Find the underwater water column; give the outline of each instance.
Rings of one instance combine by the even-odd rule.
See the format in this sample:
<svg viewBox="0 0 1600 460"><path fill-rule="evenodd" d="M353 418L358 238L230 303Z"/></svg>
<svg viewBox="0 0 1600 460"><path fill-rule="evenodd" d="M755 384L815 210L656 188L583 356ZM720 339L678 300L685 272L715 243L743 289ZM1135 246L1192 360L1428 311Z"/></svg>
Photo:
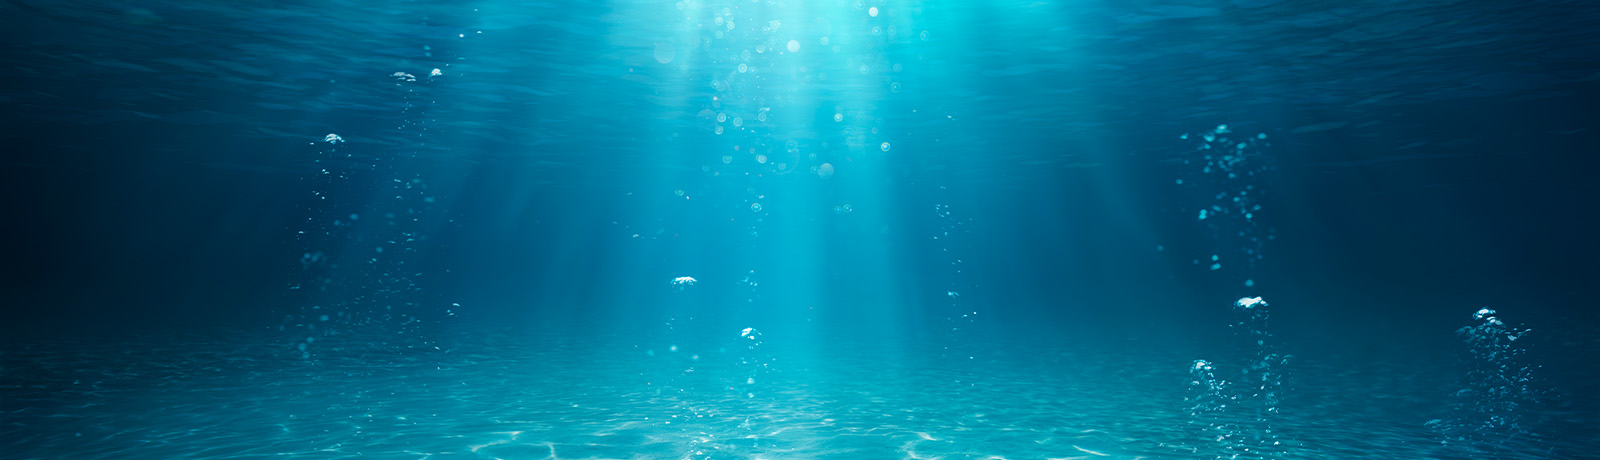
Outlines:
<svg viewBox="0 0 1600 460"><path fill-rule="evenodd" d="M873 45L870 40L844 40L860 21L845 5L822 7L800 3L716 1L667 3L657 6L667 19L661 26L671 35L654 44L655 73L682 84L681 112L672 117L693 120L693 128L674 131L672 142L683 145L684 162L699 174L679 174L672 193L701 217L683 220L673 233L695 234L701 243L677 248L666 264L673 267L672 304L694 314L672 314L656 330L672 342L651 357L661 360L687 361L652 380L656 391L673 399L670 431L685 440L677 445L683 458L709 458L731 449L769 449L774 432L797 433L784 423L787 411L774 406L778 398L793 398L793 390L772 385L767 376L783 370L771 350L796 350L785 357L812 353L806 345L821 341L811 320L821 300L831 294L822 277L828 256L838 257L840 243L825 231L836 221L860 216L841 181L867 184L865 168L850 159L870 150L886 151L887 147L862 148L874 119L865 115L872 107L838 107L873 98L834 94L817 82L850 80L856 72L838 72L839 57Z"/></svg>
<svg viewBox="0 0 1600 460"><path fill-rule="evenodd" d="M1261 188L1256 185L1261 176L1274 168L1270 156L1265 154L1267 134L1239 135L1225 124L1196 134L1183 134L1180 139L1191 141L1195 147L1172 161L1181 165L1184 172L1173 184L1198 204L1188 210L1212 243L1208 256L1194 258L1192 264L1227 280L1230 291L1241 289L1248 294L1232 302L1230 327L1234 333L1238 355L1224 364L1202 359L1191 362L1187 402L1190 428L1197 431L1197 453L1218 458L1277 458L1287 452L1275 425L1284 388L1285 368L1290 357L1281 353L1271 330L1269 304L1257 295L1256 268L1266 241L1273 238L1271 229L1261 225Z"/></svg>
<svg viewBox="0 0 1600 460"><path fill-rule="evenodd" d="M435 133L431 133L443 69L424 70L392 73L382 86L400 107L392 128L375 132L357 132L350 136L391 138L399 141L389 145L371 142L348 144L345 136L332 132L312 144L309 162L315 169L302 179L307 185L306 218L290 229L304 250L299 259L300 281L289 288L296 298L298 310L284 314L278 329L300 357L312 360L325 343L336 342L335 349L386 345L404 349L435 347L422 333L422 323L454 316L460 305L427 297L418 282L442 267L419 265L418 250L441 225L444 194L433 184L444 171L424 165L418 154L430 146Z"/></svg>

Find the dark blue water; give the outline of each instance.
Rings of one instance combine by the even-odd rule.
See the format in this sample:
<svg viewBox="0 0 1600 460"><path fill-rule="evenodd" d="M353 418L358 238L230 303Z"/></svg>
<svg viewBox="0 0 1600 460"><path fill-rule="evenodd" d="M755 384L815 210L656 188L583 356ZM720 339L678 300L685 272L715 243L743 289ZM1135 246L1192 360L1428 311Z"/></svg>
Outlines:
<svg viewBox="0 0 1600 460"><path fill-rule="evenodd" d="M0 458L969 459L1217 458L1598 459L1600 328L1595 132L1600 123L1600 8L1583 2L1296 2L1271 0L1072 2L725 1L523 2L0 2L0 154L5 275L0 284Z"/></svg>

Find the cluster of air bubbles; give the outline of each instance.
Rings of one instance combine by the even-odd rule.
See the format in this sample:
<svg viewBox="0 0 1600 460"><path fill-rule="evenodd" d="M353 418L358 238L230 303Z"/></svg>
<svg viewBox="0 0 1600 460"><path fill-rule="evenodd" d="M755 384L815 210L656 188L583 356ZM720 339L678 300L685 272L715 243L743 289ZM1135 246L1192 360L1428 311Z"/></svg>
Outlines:
<svg viewBox="0 0 1600 460"><path fill-rule="evenodd" d="M1245 287L1254 287L1253 277L1249 272L1263 256L1261 252L1265 241L1275 239L1270 228L1260 228L1262 189L1256 185L1262 175L1274 168L1267 151L1267 134L1239 135L1225 123L1199 133L1179 136L1194 143L1194 148L1169 161L1181 164L1183 177L1175 178L1173 182L1192 206L1187 212L1209 230L1216 246L1212 250L1210 269L1214 271L1224 268L1217 260L1218 254L1227 254L1245 271L1234 273Z"/></svg>
<svg viewBox="0 0 1600 460"><path fill-rule="evenodd" d="M853 211L853 206L847 203L840 205L834 206L833 210L835 214L840 214L840 215L852 213Z"/></svg>
<svg viewBox="0 0 1600 460"><path fill-rule="evenodd" d="M302 264L303 268L310 268L310 266L322 263L326 260L325 254L321 251L313 251L309 252L305 252L302 256L300 260Z"/></svg>
<svg viewBox="0 0 1600 460"><path fill-rule="evenodd" d="M1234 301L1233 308L1240 319L1233 325L1241 337L1249 340L1248 347L1253 350L1232 381L1221 376L1216 365L1206 360L1196 360L1191 363L1188 401L1191 426L1201 430L1199 437L1208 441L1217 449L1216 458L1272 458L1272 452L1281 451L1280 434L1273 427L1277 415L1284 384L1284 368L1290 357L1278 353L1267 326L1269 317L1266 302L1260 297L1245 297Z"/></svg>
<svg viewBox="0 0 1600 460"><path fill-rule="evenodd" d="M425 276L429 269L416 267L409 256L418 250L414 243L423 238L415 229L435 200L422 176L406 170L402 160L416 151L373 151L341 148L347 140L331 132L312 145L321 145L313 162L319 166L315 174L304 179L313 186L308 197L315 200L304 209L306 218L293 234L304 247L299 260L302 278L288 288L305 297L297 312L285 314L280 330L289 334L291 349L306 359L318 354L314 348L337 349L342 345L322 345L337 336L372 331L403 333L417 332L426 312L447 312L454 316L454 309L435 308L419 294L418 278ZM423 125L408 98L420 88L405 88L407 100L401 113L406 127ZM356 189L374 192L383 199L346 200L338 192ZM407 72L394 72L390 77L401 82L416 81L417 77ZM332 186L333 181L358 181L351 186ZM442 76L442 69L433 69L428 76ZM425 342L410 342L398 346L423 346Z"/></svg>
<svg viewBox="0 0 1600 460"><path fill-rule="evenodd" d="M1257 307L1266 307L1267 305L1260 296L1256 297L1239 298L1235 303L1235 307L1243 309L1254 309Z"/></svg>
<svg viewBox="0 0 1600 460"><path fill-rule="evenodd" d="M1267 136L1264 132L1253 136L1233 137L1233 131L1224 124L1194 136L1185 133L1179 137L1185 140L1197 139L1201 141L1196 148L1202 155L1203 165L1202 172L1208 174L1224 174L1229 178L1235 178L1244 175L1254 175L1261 171L1249 169L1246 164L1265 154L1259 150L1266 145Z"/></svg>
<svg viewBox="0 0 1600 460"><path fill-rule="evenodd" d="M695 278L687 276L680 276L670 280L669 285L676 291L681 292L694 285L698 282Z"/></svg>
<svg viewBox="0 0 1600 460"><path fill-rule="evenodd" d="M756 394L756 386L760 377L771 370L772 358L760 351L763 342L762 335L758 330L752 327L746 327L740 331L739 340L744 347L740 354L740 366L745 369L745 377L742 388L746 398L754 398Z"/></svg>
<svg viewBox="0 0 1600 460"><path fill-rule="evenodd" d="M950 316L946 318L947 325L952 335L952 340L961 341L961 331L968 328L975 322L978 312L962 306L960 301L961 291L967 287L964 275L964 261L959 251L961 247L955 246L958 240L953 237L964 232L963 228L966 220L955 218L948 204L935 203L934 210L939 222L938 233L932 236L949 266L946 276L948 281L942 295L949 300ZM971 352L962 354L972 358ZM944 186L940 190L947 190Z"/></svg>
<svg viewBox="0 0 1600 460"><path fill-rule="evenodd" d="M1464 450L1475 456L1491 456L1516 450L1512 443L1536 441L1538 436L1525 423L1524 409L1538 401L1543 390L1539 387L1533 371L1538 367L1521 362L1526 350L1519 342L1531 330L1505 324L1494 310L1486 307L1473 312L1474 324L1457 329L1457 334L1467 345L1467 372L1461 386L1451 397L1455 400L1449 417L1428 421L1426 425L1442 435L1444 445Z"/></svg>
<svg viewBox="0 0 1600 460"><path fill-rule="evenodd" d="M1200 417L1214 413L1227 405L1228 398L1224 396L1227 385L1226 381L1218 377L1213 364L1205 360L1194 360L1191 366L1190 371L1191 380L1189 384L1190 392L1188 398L1190 405L1189 413L1193 421Z"/></svg>

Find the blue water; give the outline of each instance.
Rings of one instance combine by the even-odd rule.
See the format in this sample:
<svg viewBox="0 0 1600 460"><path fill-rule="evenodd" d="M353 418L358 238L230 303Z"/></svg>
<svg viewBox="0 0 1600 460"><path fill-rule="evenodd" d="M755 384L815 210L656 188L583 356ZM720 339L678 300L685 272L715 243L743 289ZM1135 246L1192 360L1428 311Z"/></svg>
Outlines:
<svg viewBox="0 0 1600 460"><path fill-rule="evenodd" d="M480 458L485 459L1600 459L1600 315L1592 296L1600 273L1593 134L1600 123L1600 7L1581 2L1175 0L1100 2L823 1L411 2L0 2L0 186L4 275L0 284L0 459Z"/></svg>

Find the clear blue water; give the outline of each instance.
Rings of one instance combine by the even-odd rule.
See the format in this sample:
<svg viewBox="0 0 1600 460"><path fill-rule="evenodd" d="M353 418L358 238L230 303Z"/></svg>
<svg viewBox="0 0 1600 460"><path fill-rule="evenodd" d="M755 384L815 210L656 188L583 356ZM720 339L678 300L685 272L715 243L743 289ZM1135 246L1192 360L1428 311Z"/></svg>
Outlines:
<svg viewBox="0 0 1600 460"><path fill-rule="evenodd" d="M0 2L0 216L0 309L0 459L342 458L623 459L1600 459L1600 315L1592 296L1600 275L1593 133L1600 124L1600 8L1587 2L1171 0L1022 2L856 0L171 2Z"/></svg>

